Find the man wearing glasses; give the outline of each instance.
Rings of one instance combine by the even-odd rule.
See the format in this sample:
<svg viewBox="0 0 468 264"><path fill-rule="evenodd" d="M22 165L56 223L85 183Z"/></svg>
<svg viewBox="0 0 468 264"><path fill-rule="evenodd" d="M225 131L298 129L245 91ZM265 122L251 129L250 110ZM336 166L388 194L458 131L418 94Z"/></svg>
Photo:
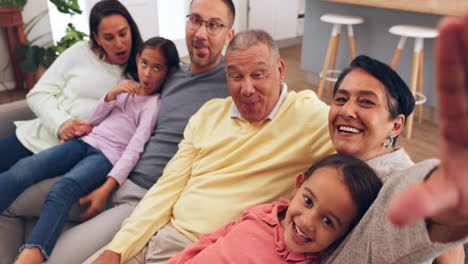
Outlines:
<svg viewBox="0 0 468 264"><path fill-rule="evenodd" d="M186 42L190 57L190 64L181 66L166 82L162 88L161 96L162 100L158 121L139 161L127 179L112 197L112 207L106 210L95 217L64 232L59 239L55 248L47 263L55 264L72 263L81 263L101 248L110 242L122 223L130 214L145 194L157 181L162 174L167 162L171 159L178 149L178 144L183 137L183 132L189 118L206 102L214 98L223 98L229 95L227 87L224 60L221 52L224 46L228 44L234 33L233 26L235 15L235 9L232 0L193 0L187 17L186 30Z"/></svg>
<svg viewBox="0 0 468 264"><path fill-rule="evenodd" d="M270 35L263 30L252 30L239 33L232 39L227 49L225 60L228 86L231 97L212 100L203 105L197 113L190 118L177 152L165 168L163 175L149 191L103 253L93 264L114 263L124 263L128 264L145 263L157 264L165 262L205 233L210 232L240 216L243 209L249 206L269 202L290 194L294 185L294 176L327 155L334 152L328 133L327 119L328 106L319 100L313 91L289 92L284 82L285 66L277 47ZM195 0L192 5L186 31L200 30L202 24L211 29L225 29L220 22L204 17L202 11L209 7L200 4L210 0ZM210 42L198 42L196 32L188 43L192 58L197 59L196 67L202 67L215 59L220 50L210 49ZM223 40L212 37L211 44ZM299 117L300 125L291 125Z"/></svg>

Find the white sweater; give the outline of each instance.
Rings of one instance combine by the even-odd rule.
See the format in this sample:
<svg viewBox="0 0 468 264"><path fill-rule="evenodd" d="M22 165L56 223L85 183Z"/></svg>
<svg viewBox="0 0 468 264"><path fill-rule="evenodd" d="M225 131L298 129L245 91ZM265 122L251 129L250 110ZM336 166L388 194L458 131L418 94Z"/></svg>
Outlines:
<svg viewBox="0 0 468 264"><path fill-rule="evenodd" d="M83 41L77 43L68 49L58 57L27 96L28 105L38 118L32 120L14 122L17 127L16 134L21 143L28 149L34 153L38 153L59 143L58 130L63 123L70 119L86 120L89 112L101 97L109 90L118 84L123 78L123 66L109 64L98 59L91 49L88 42Z"/></svg>

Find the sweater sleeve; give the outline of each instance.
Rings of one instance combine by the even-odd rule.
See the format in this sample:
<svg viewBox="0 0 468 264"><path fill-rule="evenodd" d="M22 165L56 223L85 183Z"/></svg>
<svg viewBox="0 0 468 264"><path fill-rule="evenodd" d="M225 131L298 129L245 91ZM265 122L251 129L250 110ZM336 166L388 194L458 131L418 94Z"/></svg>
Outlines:
<svg viewBox="0 0 468 264"><path fill-rule="evenodd" d="M172 215L172 209L182 191L185 187L190 177L193 163L198 151L192 140L196 130L194 126L197 113L189 122L184 132L184 138L179 145L179 150L166 166L162 176L155 185L151 188L140 202L130 217L125 220L120 230L109 245L108 249L121 255L121 263L123 263L137 254L148 242L155 233L166 224L168 223Z"/></svg>
<svg viewBox="0 0 468 264"><path fill-rule="evenodd" d="M189 245L181 252L177 255L170 259L166 264L180 264L189 263L191 259L192 259L198 254L205 249L209 247L218 241L218 239L225 237L231 230L241 222L243 218L238 219L233 221L227 224L220 228L216 231L211 233L203 234L198 241L194 243Z"/></svg>
<svg viewBox="0 0 468 264"><path fill-rule="evenodd" d="M441 243L431 241L424 219L409 226L403 227L398 227L393 225L388 218L386 212L390 204L403 190L412 185L422 182L425 178L434 168L438 166L438 160L428 160L415 165L403 170L394 170L388 178L381 189L377 198L359 223L324 263L349 263L349 259L361 259L363 263L432 263L432 259L438 256L446 250L463 241L447 243Z"/></svg>
<svg viewBox="0 0 468 264"><path fill-rule="evenodd" d="M144 149L146 143L150 137L158 116L160 101L158 95L150 100L148 100L140 115L138 126L128 145L127 146L118 161L114 164L113 168L108 175L113 178L121 185L125 180L137 162Z"/></svg>
<svg viewBox="0 0 468 264"><path fill-rule="evenodd" d="M117 99L107 102L106 103L105 99L107 95L106 93L98 102L94 107L89 114L88 121L94 126L95 126L101 123L108 115L112 110L114 106Z"/></svg>
<svg viewBox="0 0 468 264"><path fill-rule="evenodd" d="M80 48L76 45L68 49L57 58L44 74L39 81L27 95L26 99L29 106L47 130L54 135L58 135L58 131L61 125L68 119L72 119L71 115L61 108L58 98L62 94L67 84L68 78L68 71L63 69L68 69L73 64L79 62L80 58L77 49Z"/></svg>

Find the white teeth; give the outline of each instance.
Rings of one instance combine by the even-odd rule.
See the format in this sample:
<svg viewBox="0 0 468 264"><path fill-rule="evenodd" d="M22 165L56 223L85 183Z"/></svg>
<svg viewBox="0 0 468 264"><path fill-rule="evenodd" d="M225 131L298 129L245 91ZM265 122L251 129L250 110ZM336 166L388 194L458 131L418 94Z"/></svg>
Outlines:
<svg viewBox="0 0 468 264"><path fill-rule="evenodd" d="M294 228L297 233L302 236L306 239L309 239L309 237L305 234L301 232L297 226L298 225L294 225Z"/></svg>
<svg viewBox="0 0 468 264"><path fill-rule="evenodd" d="M340 126L337 128L341 131L344 131L352 133L359 133L360 131L361 130L352 127L344 126Z"/></svg>

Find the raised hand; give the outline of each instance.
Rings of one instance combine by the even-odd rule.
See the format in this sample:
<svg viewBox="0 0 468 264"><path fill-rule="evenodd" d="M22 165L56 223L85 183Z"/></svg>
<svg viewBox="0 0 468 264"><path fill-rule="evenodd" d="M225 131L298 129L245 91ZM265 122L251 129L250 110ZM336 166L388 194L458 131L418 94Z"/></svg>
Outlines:
<svg viewBox="0 0 468 264"><path fill-rule="evenodd" d="M400 195L392 204L389 210L389 215L392 222L398 225L408 225L422 218L428 219L434 223L447 227L457 227L461 230L467 230L468 222L468 11L463 18L444 18L439 25L440 34L436 44L435 56L436 60L437 87L440 117L441 151L441 165L429 177L424 183L411 187ZM459 237L468 235L463 232L455 235Z"/></svg>
<svg viewBox="0 0 468 264"><path fill-rule="evenodd" d="M109 91L106 96L105 101L108 102L115 100L118 94L125 93L136 95L138 94L138 87L136 83L132 81L126 81L121 83Z"/></svg>

